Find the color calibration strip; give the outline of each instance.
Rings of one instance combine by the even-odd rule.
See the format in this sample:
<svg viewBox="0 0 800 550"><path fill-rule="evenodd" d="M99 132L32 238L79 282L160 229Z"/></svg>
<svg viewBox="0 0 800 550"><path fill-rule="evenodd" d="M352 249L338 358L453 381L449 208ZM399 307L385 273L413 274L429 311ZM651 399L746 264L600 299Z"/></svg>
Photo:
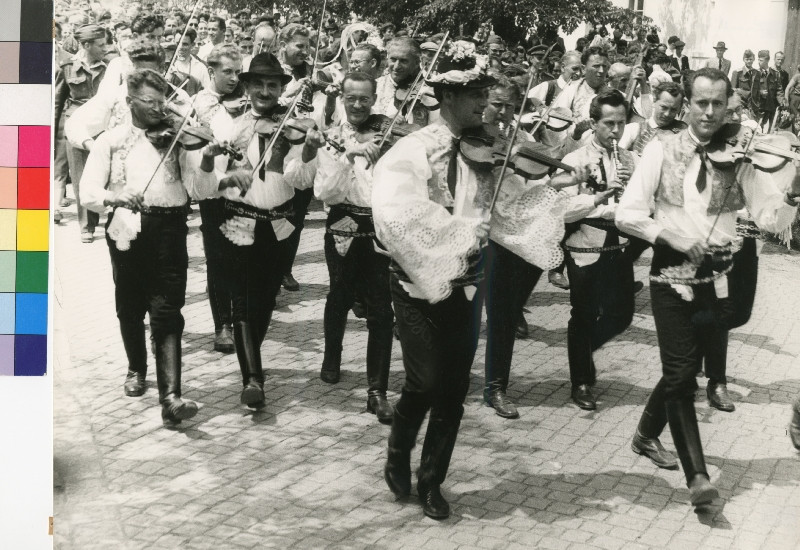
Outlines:
<svg viewBox="0 0 800 550"><path fill-rule="evenodd" d="M31 376L44 375L47 370L48 285L50 203L51 110L52 50L52 2L37 0L2 0L2 16L0 20L0 375Z"/></svg>

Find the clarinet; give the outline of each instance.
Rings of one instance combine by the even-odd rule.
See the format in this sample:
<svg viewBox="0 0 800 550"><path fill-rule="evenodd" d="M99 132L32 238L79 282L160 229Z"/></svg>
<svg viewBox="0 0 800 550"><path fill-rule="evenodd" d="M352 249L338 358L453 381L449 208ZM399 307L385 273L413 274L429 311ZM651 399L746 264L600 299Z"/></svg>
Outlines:
<svg viewBox="0 0 800 550"><path fill-rule="evenodd" d="M619 156L618 143L616 139L611 139L612 149L612 153L613 167L614 171L612 181L616 180L619 170L622 166ZM614 194L614 197L617 202L619 201L621 194L623 190L617 189Z"/></svg>

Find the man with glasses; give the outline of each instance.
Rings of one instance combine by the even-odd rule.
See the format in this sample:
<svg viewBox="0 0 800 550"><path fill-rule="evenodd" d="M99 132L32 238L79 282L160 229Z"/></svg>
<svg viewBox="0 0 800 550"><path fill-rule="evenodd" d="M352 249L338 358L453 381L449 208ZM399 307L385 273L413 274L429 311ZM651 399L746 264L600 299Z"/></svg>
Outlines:
<svg viewBox="0 0 800 550"><path fill-rule="evenodd" d="M124 391L127 396L140 396L146 391L147 353L144 322L145 314L149 314L155 356L157 385L164 427L173 428L197 413L197 403L181 399L181 337L185 322L181 312L185 299L188 263L186 218L189 197L199 195L191 185L215 186L213 179L187 178L187 154L181 147L170 149L167 161L162 163L162 155L167 154L167 146L159 150L146 136L146 131L161 124L169 86L157 71L138 69L126 78L127 100L131 119L101 135L93 145L81 181L81 201L98 214L111 207L106 235L114 274L116 310L128 362ZM138 227L127 225L138 217Z"/></svg>
<svg viewBox="0 0 800 550"><path fill-rule="evenodd" d="M360 72L349 72L342 83L342 100L347 119L327 131L328 137L343 144L344 151L340 153L325 147L326 142L319 132L310 132L305 142L315 149L316 175L314 185L315 196L329 206L324 247L330 279L330 288L326 301L324 319L325 349L320 378L333 385L339 381L342 347L348 312L358 297L365 303L368 332L366 363L368 386L367 408L383 423L391 423L393 412L386 396L391 358L393 315L389 285L389 257L376 252L371 211L372 171L381 151L375 142L360 143L355 137L359 129L386 117L370 113L375 101L376 84L372 75Z"/></svg>

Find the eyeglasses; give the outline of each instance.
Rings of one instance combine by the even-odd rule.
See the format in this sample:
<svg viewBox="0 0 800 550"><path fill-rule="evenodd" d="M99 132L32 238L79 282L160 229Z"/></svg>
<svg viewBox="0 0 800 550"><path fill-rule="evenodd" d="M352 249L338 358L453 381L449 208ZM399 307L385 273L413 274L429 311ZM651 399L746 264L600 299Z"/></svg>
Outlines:
<svg viewBox="0 0 800 550"><path fill-rule="evenodd" d="M162 110L166 103L166 100L154 100L149 98L145 98L140 96L129 95L130 98L135 99L139 101L147 107L151 109Z"/></svg>
<svg viewBox="0 0 800 550"><path fill-rule="evenodd" d="M191 27L197 27L197 23L189 23L188 26Z"/></svg>

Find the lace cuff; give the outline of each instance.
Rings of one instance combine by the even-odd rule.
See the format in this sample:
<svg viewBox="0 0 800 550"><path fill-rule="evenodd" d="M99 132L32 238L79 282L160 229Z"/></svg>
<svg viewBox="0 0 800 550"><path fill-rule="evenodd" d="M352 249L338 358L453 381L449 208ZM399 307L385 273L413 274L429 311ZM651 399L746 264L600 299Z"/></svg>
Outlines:
<svg viewBox="0 0 800 550"><path fill-rule="evenodd" d="M492 240L532 264L544 270L554 269L560 265L564 258L560 243L565 234L564 221L568 198L566 194L557 191L546 185L538 185L523 194L512 199L508 195L499 197L491 221L490 235Z"/></svg>
<svg viewBox="0 0 800 550"><path fill-rule="evenodd" d="M482 221L477 218L463 218L451 216L441 205L425 201L384 210L380 220L376 219L376 230L381 241L406 274L429 302L434 303L444 300L452 293L454 280L466 276L469 269L468 257L480 249L475 230Z"/></svg>

